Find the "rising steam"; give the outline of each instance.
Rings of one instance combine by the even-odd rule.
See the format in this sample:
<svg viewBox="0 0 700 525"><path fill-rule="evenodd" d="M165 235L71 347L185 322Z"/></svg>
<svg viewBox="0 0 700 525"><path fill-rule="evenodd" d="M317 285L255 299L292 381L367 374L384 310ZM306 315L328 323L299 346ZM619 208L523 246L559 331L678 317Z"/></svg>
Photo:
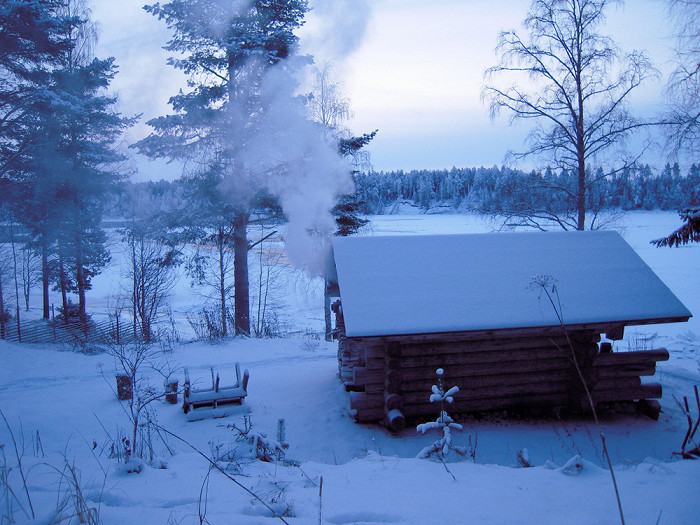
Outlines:
<svg viewBox="0 0 700 525"><path fill-rule="evenodd" d="M254 138L247 146L245 152L245 163L258 179L279 201L288 220L285 237L287 254L291 262L297 267L303 268L313 275L322 275L329 246L329 240L335 229L335 223L330 211L337 201L339 195L354 192L350 163L339 156L336 143L327 140L322 126L309 120L303 100L295 95L296 75L307 62L299 58L290 58L266 71L260 87L265 99L265 111L258 123L258 128Z"/></svg>
<svg viewBox="0 0 700 525"><path fill-rule="evenodd" d="M304 49L314 55L319 62L334 61L340 61L358 49L366 33L371 12L368 0L310 0L311 11L308 18L309 20L304 37Z"/></svg>

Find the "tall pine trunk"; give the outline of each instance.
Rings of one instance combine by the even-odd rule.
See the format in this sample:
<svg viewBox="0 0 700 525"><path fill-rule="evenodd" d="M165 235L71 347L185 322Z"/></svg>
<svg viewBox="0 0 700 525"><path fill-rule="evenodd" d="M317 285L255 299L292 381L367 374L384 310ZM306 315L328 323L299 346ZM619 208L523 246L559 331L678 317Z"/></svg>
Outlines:
<svg viewBox="0 0 700 525"><path fill-rule="evenodd" d="M219 268L219 282L220 302L221 312L222 336L226 337L228 332L227 328L228 324L227 320L226 301L226 275L224 262L226 237L223 225L220 225L218 229L217 244Z"/></svg>
<svg viewBox="0 0 700 525"><path fill-rule="evenodd" d="M41 246L42 268L42 310L44 319L50 319L50 304L49 297L50 277L48 259L48 242L45 234L42 234Z"/></svg>
<svg viewBox="0 0 700 525"><path fill-rule="evenodd" d="M147 312L147 288L146 284L148 268L146 252L145 239L142 235L139 240L139 252L138 264L140 299L139 307L141 322L142 335L146 343L152 342L151 323L151 312Z"/></svg>
<svg viewBox="0 0 700 525"><path fill-rule="evenodd" d="M64 245L59 238L58 245L59 280L59 286L61 294L63 312L64 322L68 323L68 314L67 281L64 259Z"/></svg>
<svg viewBox="0 0 700 525"><path fill-rule="evenodd" d="M248 261L248 250L247 229L249 217L247 213L243 212L239 212L235 218L233 231L234 247L234 327L235 335L250 335L249 290Z"/></svg>
<svg viewBox="0 0 700 525"><path fill-rule="evenodd" d="M5 309L3 291L2 281L3 277L2 273L0 271L0 339L5 339L5 334L6 330L5 325L5 315L6 317Z"/></svg>
<svg viewBox="0 0 700 525"><path fill-rule="evenodd" d="M331 300L329 290L330 282L326 279L324 279L324 310L325 332L325 340L329 342L333 340L332 330L333 330L332 324L331 311Z"/></svg>
<svg viewBox="0 0 700 525"><path fill-rule="evenodd" d="M82 233L79 227L76 231L75 241L76 243L75 249L76 283L78 294L78 314L81 321L85 321L87 318L86 314L85 277L85 270L83 264L84 259L83 254L83 250Z"/></svg>

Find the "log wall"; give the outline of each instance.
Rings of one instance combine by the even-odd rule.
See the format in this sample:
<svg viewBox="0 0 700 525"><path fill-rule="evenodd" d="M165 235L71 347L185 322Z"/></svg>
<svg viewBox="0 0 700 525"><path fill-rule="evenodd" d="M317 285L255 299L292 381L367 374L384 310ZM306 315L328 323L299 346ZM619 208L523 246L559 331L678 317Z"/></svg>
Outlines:
<svg viewBox="0 0 700 525"><path fill-rule="evenodd" d="M497 410L542 408L584 411L591 409L588 398L573 361L572 348L595 403L644 399L661 397L661 386L657 384L642 384L641 377L655 374L657 361L669 359L667 350L615 353L599 353L600 334L590 329L552 335L550 329L547 334L500 335L496 332L465 334L463 340L453 334L443 340L436 337L346 338L342 329L339 344L340 375L350 395L351 408L357 421L381 421L395 432L405 428L406 418L433 418L438 408L429 401L431 387L436 381L435 369L444 368L443 385L447 388L457 385L460 390L449 410L454 414ZM337 319L342 326L342 315Z"/></svg>

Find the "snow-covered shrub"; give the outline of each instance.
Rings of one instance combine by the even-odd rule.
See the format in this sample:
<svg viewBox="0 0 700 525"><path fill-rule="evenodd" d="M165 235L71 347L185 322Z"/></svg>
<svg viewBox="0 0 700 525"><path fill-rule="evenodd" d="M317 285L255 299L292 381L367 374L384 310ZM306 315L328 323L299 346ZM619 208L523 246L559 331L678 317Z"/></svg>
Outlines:
<svg viewBox="0 0 700 525"><path fill-rule="evenodd" d="M220 309L203 307L198 311L186 315L187 320L199 340L207 340L211 342L219 341L225 336L223 328L224 322ZM226 315L226 321L227 325L233 326L234 314L232 308L227 308Z"/></svg>
<svg viewBox="0 0 700 525"><path fill-rule="evenodd" d="M277 439L269 438L266 434L254 431L250 415L245 415L242 429L234 424L226 425L236 433L235 442L223 443L210 443L210 448L214 461L227 463L238 471L241 466L251 460L258 460L268 462L277 462L289 464L295 464L294 462L285 459L285 452L289 445L285 441L286 430L283 418L278 422Z"/></svg>
<svg viewBox="0 0 700 525"><path fill-rule="evenodd" d="M12 318L11 310L9 306L10 305L4 304L2 309L1 307L0 312L0 324L5 324L9 322Z"/></svg>
<svg viewBox="0 0 700 525"><path fill-rule="evenodd" d="M57 318L65 322L76 321L81 321L80 315L79 306L75 304L68 300L64 308L62 305L58 307L58 312Z"/></svg>
<svg viewBox="0 0 700 525"><path fill-rule="evenodd" d="M319 334L308 329L302 337L301 342L301 349L305 351L310 353L318 351L320 347L320 338Z"/></svg>
<svg viewBox="0 0 700 525"><path fill-rule="evenodd" d="M295 517L294 503L288 500L286 489L291 482L264 479L253 489L259 499L254 498L250 500L250 508L244 509L242 513L252 516L275 517Z"/></svg>
<svg viewBox="0 0 700 525"><path fill-rule="evenodd" d="M153 462L158 456L154 450L154 441L159 438L169 452L169 448L158 428L155 412L150 405L155 401L163 398L166 394L165 390L154 388L143 374L143 366L158 370L163 376L169 376L168 372L163 371L165 366L152 346L142 341L138 341L132 344L114 344L109 347L108 352L114 359L116 374L128 377L132 388L132 396L124 400L125 409L130 425L130 435L114 441L117 450L124 448L123 452L117 452L116 456L119 460L123 459L125 464L138 458Z"/></svg>
<svg viewBox="0 0 700 525"><path fill-rule="evenodd" d="M445 392L442 383L442 376L445 372L441 368L436 371L436 375L438 376L437 385L432 385L432 391L430 398L430 403L440 403L440 414L436 420L428 423L421 424L417 426L417 431L423 434L428 431L434 429L441 429L443 436L432 444L422 449L417 456L419 458L427 458L435 454L442 459L446 458L451 450L463 456L467 453L465 448L452 445L452 441L451 430L462 430L463 426L454 421L445 410L445 402L449 403L453 403L453 397L459 390L458 386L454 386Z"/></svg>

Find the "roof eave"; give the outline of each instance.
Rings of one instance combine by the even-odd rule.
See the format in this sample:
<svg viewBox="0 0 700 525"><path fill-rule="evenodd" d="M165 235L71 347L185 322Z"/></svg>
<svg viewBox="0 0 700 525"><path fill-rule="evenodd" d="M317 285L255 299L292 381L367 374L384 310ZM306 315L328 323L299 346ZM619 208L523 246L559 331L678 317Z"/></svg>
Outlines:
<svg viewBox="0 0 700 525"><path fill-rule="evenodd" d="M681 316L647 319L636 319L576 324L555 325L532 327L500 328L446 332L423 333L387 334L368 335L370 334L356 335L347 334L348 338L358 341L369 340L380 340L389 342L410 339L423 341L440 340L458 340L462 341L483 339L496 336L504 338L537 335L561 334L563 329L568 332L589 331L601 333L612 334L627 326L633 326L682 322L687 322L692 315Z"/></svg>

